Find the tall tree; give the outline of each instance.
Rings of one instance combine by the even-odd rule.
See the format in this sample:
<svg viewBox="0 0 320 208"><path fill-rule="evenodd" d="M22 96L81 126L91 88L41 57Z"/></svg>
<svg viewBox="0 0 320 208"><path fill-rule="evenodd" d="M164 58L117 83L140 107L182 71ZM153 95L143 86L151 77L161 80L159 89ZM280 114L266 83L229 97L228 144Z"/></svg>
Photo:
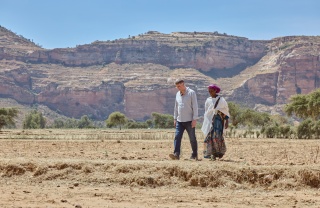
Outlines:
<svg viewBox="0 0 320 208"><path fill-rule="evenodd" d="M319 89L312 92L308 95L308 106L311 116L311 118L315 121L319 118L320 114L320 89Z"/></svg>
<svg viewBox="0 0 320 208"><path fill-rule="evenodd" d="M236 129L240 123L241 125L241 119L242 121L241 117L244 110L239 104L232 102L228 102L228 104L229 110L231 123Z"/></svg>
<svg viewBox="0 0 320 208"><path fill-rule="evenodd" d="M38 110L33 110L27 115L26 116L23 123L23 128L26 129L41 129L45 128L46 122L46 121L41 112L36 111Z"/></svg>
<svg viewBox="0 0 320 208"><path fill-rule="evenodd" d="M83 115L78 123L78 128L93 128L94 125L93 124L92 120L90 120L90 118L86 115L84 115L84 117Z"/></svg>
<svg viewBox="0 0 320 208"><path fill-rule="evenodd" d="M300 95L295 95L290 98L290 102L284 108L285 113L289 116L295 115L300 118L306 119L309 115L308 110L308 100L306 95L304 95L298 94Z"/></svg>
<svg viewBox="0 0 320 208"><path fill-rule="evenodd" d="M310 118L314 121L316 121L320 116L320 89L319 89L305 95L295 95L290 98L290 103L285 106L284 110L286 114L290 116L295 115L300 118L305 119Z"/></svg>
<svg viewBox="0 0 320 208"><path fill-rule="evenodd" d="M127 120L126 116L122 113L117 111L118 112L115 112L111 113L106 121L106 124L108 127L119 126L119 127L121 131L121 126L123 126L127 121Z"/></svg>
<svg viewBox="0 0 320 208"><path fill-rule="evenodd" d="M9 125L13 125L15 124L14 119L18 114L18 110L15 108L0 108L0 130L5 126Z"/></svg>

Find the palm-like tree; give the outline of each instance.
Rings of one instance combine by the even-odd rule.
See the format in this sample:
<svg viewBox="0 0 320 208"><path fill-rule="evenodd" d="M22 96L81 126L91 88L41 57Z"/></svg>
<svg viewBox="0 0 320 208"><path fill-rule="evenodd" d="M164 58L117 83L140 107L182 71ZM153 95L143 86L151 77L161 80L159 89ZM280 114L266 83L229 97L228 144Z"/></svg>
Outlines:
<svg viewBox="0 0 320 208"><path fill-rule="evenodd" d="M298 94L300 95L295 95L290 98L290 103L286 105L284 109L285 113L289 116L296 115L297 117L305 119L308 118L309 114L308 109L309 111L308 104L308 100L306 95L302 95Z"/></svg>
<svg viewBox="0 0 320 208"><path fill-rule="evenodd" d="M319 89L305 95L295 95L290 98L290 103L285 106L284 110L287 115L292 116L293 114L300 118L304 119L311 118L315 121L319 118L320 114L320 89Z"/></svg>

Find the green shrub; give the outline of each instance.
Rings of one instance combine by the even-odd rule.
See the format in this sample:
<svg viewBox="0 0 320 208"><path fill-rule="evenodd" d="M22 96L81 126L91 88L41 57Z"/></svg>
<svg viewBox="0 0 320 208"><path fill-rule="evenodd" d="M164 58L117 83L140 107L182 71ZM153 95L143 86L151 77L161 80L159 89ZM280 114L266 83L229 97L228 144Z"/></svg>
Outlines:
<svg viewBox="0 0 320 208"><path fill-rule="evenodd" d="M18 110L15 108L0 108L0 130L5 126L13 126L15 125L14 118L17 117L18 113Z"/></svg>
<svg viewBox="0 0 320 208"><path fill-rule="evenodd" d="M301 122L297 128L297 133L298 139L311 139L313 134L313 123L311 119L309 119L311 118L307 119Z"/></svg>
<svg viewBox="0 0 320 208"><path fill-rule="evenodd" d="M276 138L276 135L277 137L279 131L279 127L276 125L271 125L273 126L269 126L265 127L264 131L264 135L265 134L267 138Z"/></svg>
<svg viewBox="0 0 320 208"><path fill-rule="evenodd" d="M41 129L45 128L46 122L46 121L41 112L38 112L37 110L33 110L28 114L26 115L23 124L23 128L26 129Z"/></svg>

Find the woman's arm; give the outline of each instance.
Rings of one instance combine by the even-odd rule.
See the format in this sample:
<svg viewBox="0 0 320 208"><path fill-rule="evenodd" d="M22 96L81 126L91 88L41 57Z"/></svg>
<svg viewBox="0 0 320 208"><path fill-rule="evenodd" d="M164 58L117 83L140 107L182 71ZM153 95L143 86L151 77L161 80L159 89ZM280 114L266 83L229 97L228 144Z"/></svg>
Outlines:
<svg viewBox="0 0 320 208"><path fill-rule="evenodd" d="M229 128L228 127L228 119L226 119L225 122L225 129Z"/></svg>

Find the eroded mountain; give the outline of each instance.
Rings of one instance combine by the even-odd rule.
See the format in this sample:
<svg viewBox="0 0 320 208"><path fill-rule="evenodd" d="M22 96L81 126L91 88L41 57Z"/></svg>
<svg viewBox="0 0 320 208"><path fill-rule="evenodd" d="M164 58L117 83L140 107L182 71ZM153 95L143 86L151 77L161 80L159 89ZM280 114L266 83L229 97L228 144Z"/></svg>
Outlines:
<svg viewBox="0 0 320 208"><path fill-rule="evenodd" d="M96 41L90 44L80 45L74 48L59 48L50 50L41 48L29 40L15 34L5 28L0 27L0 101L11 99L21 105L26 106L43 105L55 112L65 116L79 118L83 115L88 115L97 120L105 120L109 114L115 111L120 111L126 114L130 119L143 120L149 117L152 112L167 113L172 114L176 90L173 82L178 77L183 77L186 81L186 85L196 90L200 109L199 115L203 114L205 100L208 95L206 86L213 82L223 87L221 94L228 100L241 103L259 110L277 112L281 111L281 106L287 102L291 95L299 93L307 93L319 87L320 67L320 36L297 36L283 37L267 40L250 40L246 38L206 32L177 32L169 34L164 34L152 31L140 35L112 41Z"/></svg>

